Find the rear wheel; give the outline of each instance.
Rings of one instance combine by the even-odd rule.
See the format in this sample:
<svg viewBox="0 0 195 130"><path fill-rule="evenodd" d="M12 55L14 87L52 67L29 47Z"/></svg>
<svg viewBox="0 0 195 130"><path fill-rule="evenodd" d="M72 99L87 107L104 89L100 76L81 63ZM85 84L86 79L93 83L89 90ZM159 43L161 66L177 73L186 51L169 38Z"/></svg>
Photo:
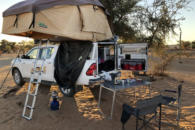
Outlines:
<svg viewBox="0 0 195 130"><path fill-rule="evenodd" d="M69 97L73 97L73 96L75 93L75 89L73 88L66 88L59 86L60 91L62 92L64 96Z"/></svg>
<svg viewBox="0 0 195 130"><path fill-rule="evenodd" d="M18 69L14 69L13 72L13 78L15 83L19 86L23 86L25 83L21 74L19 70Z"/></svg>

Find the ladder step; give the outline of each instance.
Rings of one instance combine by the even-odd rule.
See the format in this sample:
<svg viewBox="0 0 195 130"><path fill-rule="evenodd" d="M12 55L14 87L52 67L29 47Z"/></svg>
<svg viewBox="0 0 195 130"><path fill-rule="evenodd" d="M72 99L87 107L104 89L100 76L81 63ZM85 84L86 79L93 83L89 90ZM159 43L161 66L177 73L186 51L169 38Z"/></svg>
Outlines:
<svg viewBox="0 0 195 130"><path fill-rule="evenodd" d="M40 82L38 81L33 81L30 83L36 84L40 84Z"/></svg>
<svg viewBox="0 0 195 130"><path fill-rule="evenodd" d="M34 109L34 107L27 105L26 108L33 109Z"/></svg>
<svg viewBox="0 0 195 130"><path fill-rule="evenodd" d="M31 78L30 82L31 80L31 82L38 81L38 77L32 77L34 78Z"/></svg>
<svg viewBox="0 0 195 130"><path fill-rule="evenodd" d="M45 71L33 71L35 72L31 72L31 74L35 74L36 73L40 74L44 72Z"/></svg>
<svg viewBox="0 0 195 130"><path fill-rule="evenodd" d="M24 115L22 117L28 120L29 120L33 119Z"/></svg>
<svg viewBox="0 0 195 130"><path fill-rule="evenodd" d="M35 94L29 93L30 96L38 96Z"/></svg>

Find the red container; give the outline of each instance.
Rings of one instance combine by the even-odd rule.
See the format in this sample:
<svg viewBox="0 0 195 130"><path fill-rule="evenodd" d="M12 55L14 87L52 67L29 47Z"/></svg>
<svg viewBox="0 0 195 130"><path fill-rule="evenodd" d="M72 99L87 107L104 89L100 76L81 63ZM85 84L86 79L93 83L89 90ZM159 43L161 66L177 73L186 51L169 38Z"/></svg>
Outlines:
<svg viewBox="0 0 195 130"><path fill-rule="evenodd" d="M129 70L129 64L124 64L123 69L125 70Z"/></svg>
<svg viewBox="0 0 195 130"><path fill-rule="evenodd" d="M142 64L137 64L136 66L136 70L143 70Z"/></svg>
<svg viewBox="0 0 195 130"><path fill-rule="evenodd" d="M136 70L136 65L129 65L129 70Z"/></svg>

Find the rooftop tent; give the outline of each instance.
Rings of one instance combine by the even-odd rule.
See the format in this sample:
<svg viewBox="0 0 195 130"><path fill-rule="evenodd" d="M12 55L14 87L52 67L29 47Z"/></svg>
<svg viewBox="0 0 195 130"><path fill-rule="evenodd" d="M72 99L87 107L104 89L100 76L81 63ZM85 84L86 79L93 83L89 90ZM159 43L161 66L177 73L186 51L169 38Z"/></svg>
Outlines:
<svg viewBox="0 0 195 130"><path fill-rule="evenodd" d="M108 23L106 14L105 14L103 5L97 0L27 0L16 4L9 8L3 12L3 28L2 33L12 35L30 37L36 39L58 39L69 40L73 39L74 40L93 41L98 41L107 40L113 37L113 36Z"/></svg>

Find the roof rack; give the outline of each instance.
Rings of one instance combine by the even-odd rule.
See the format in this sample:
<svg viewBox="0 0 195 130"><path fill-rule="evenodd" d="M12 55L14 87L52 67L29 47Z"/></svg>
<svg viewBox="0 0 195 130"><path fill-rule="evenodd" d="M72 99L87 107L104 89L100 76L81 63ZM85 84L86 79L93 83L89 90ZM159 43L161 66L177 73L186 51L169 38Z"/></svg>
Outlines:
<svg viewBox="0 0 195 130"><path fill-rule="evenodd" d="M115 35L112 41L105 42L107 41L102 42L98 42L98 44L102 44L111 45L117 44L117 42L119 38L119 37Z"/></svg>
<svg viewBox="0 0 195 130"><path fill-rule="evenodd" d="M103 45L101 44L112 45L116 44L118 43L114 41L112 42L98 42L98 44L100 44Z"/></svg>

